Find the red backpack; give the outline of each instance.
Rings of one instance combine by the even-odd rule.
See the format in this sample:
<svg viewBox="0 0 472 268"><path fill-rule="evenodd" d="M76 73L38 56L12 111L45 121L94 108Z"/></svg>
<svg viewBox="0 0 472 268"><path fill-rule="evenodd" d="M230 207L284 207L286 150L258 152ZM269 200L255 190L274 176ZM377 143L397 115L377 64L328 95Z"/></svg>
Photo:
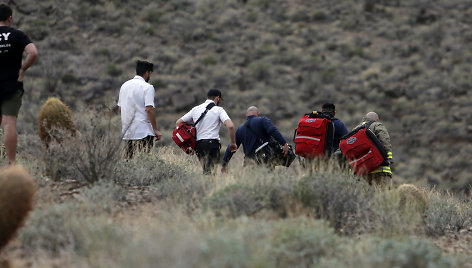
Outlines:
<svg viewBox="0 0 472 268"><path fill-rule="evenodd" d="M202 114L194 124L185 123L181 123L175 130L174 128L172 139L185 153L190 154L195 154L196 138L196 129L195 127L198 123L215 104L213 103L208 104L205 110Z"/></svg>
<svg viewBox="0 0 472 268"><path fill-rule="evenodd" d="M334 136L334 126L332 122L335 118L328 113L318 112L314 111L313 113L307 114L300 119L299 123L294 135L295 149L295 153L300 156L311 159L319 156L330 155L332 151Z"/></svg>
<svg viewBox="0 0 472 268"><path fill-rule="evenodd" d="M354 173L359 176L364 176L378 168L381 165L386 162L387 156L386 150L375 135L369 128L373 121L355 129L341 138L340 147L341 151L347 159L349 164L353 169Z"/></svg>

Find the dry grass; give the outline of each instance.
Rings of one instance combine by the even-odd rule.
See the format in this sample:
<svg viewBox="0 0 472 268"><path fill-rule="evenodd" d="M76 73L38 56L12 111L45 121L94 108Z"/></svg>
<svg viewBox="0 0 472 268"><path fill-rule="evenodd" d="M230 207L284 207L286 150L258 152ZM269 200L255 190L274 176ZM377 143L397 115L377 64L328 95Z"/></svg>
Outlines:
<svg viewBox="0 0 472 268"><path fill-rule="evenodd" d="M40 147L29 154L20 154L19 162L28 162L27 167L36 179L39 186L35 208L18 237L1 255L17 266L40 267L58 265L72 267L131 267L154 267L157 261L159 266L198 267L236 266L241 267L276 267L317 265L323 267L358 264L367 267L374 267L383 261L391 265L421 265L425 263L451 267L460 267L464 264L465 256L442 253L429 239L429 234L441 235L439 231L451 228L443 219L432 215L450 216L450 210L442 208L452 206L461 211L455 219L465 229L470 223L460 221L470 206L468 201L461 202L451 196L438 204L435 198L443 195L433 189L426 195L431 207L425 212L425 219L414 209L408 210L401 206L401 198L395 191L377 192L351 175L340 173L325 163L318 166L321 170L308 176L298 163L288 169L278 168L273 172L260 168L242 168L242 154L235 154L229 173L210 177L201 175L200 165L194 156L188 156L176 147L156 146L151 154L139 154L131 161L118 160L117 176L113 178L102 178L99 182L78 188L76 182L69 180L50 180L41 167L47 165L47 158L38 158L33 154L41 154ZM24 136L29 144L40 144L38 136Z"/></svg>
<svg viewBox="0 0 472 268"><path fill-rule="evenodd" d="M470 137L470 35L470 3L458 0L430 2L427 6L419 0L406 0L395 6L381 0L366 11L363 1L240 1L177 0L156 2L112 0L63 1L53 0L31 2L18 0L15 6L15 26L31 34L43 57L28 73L25 82L24 104L18 120L19 137L18 160L34 177L39 188L35 208L18 237L0 255L19 267L280 267L288 266L349 267L465 267L470 264L470 247L461 255L454 247L438 249L432 242L440 239L454 240L470 233L471 199L441 191L447 189L468 194L470 183L471 148ZM401 206L401 198L395 191L377 192L343 171L321 163L311 175L296 162L288 169L278 168L273 172L257 168L242 168L242 153L238 152L231 161L229 174L204 177L196 158L185 154L173 145L170 136L176 119L194 105L200 103L208 87L222 87L225 97L224 107L237 125L245 120L244 110L254 104L277 125L289 141L299 118L328 100L336 103L338 116L350 128L355 126L366 111L376 110L388 128L392 139L395 160L394 181L437 186L423 189L430 207L422 214ZM165 136L148 155L139 155L132 161L107 156L108 144L102 141L90 144L80 139L48 153L37 136L37 115L41 102L51 96L59 96L71 109L82 137L95 138L90 118L98 118L97 129L110 136L110 141L118 142L120 119L113 112L120 84L134 75L134 60L144 58L157 63L151 81L158 90L156 94L158 124ZM102 166L94 166L80 152L91 153L104 161ZM228 140L228 133L222 130L223 148ZM132 24L126 23L129 17L137 18ZM0 166L7 162L0 158Z"/></svg>

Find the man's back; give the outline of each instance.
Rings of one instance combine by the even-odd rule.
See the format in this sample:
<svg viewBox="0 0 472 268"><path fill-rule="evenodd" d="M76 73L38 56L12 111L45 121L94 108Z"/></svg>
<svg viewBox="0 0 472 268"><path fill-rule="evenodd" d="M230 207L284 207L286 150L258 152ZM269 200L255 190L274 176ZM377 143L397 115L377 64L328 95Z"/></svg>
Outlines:
<svg viewBox="0 0 472 268"><path fill-rule="evenodd" d="M118 105L121 109L122 127L122 132L124 135L124 139L140 139L152 134L152 127L149 122L146 111L146 106L150 106L154 107L154 87L146 82L145 82L143 78L139 76L135 76L134 78L124 83L120 90Z"/></svg>
<svg viewBox="0 0 472 268"><path fill-rule="evenodd" d="M23 32L8 26L0 26L0 81L17 81L19 72L22 62L22 58L23 52L25 48L31 41Z"/></svg>
<svg viewBox="0 0 472 268"><path fill-rule="evenodd" d="M197 140L208 139L219 139L219 131L222 123L229 119L229 117L223 108L219 106L213 106L207 113L203 119L196 125L197 135ZM213 102L212 100L208 100L203 103L191 109L191 111L182 117L185 122L196 122L203 113L208 105Z"/></svg>
<svg viewBox="0 0 472 268"><path fill-rule="evenodd" d="M243 146L245 156L250 157L254 157L255 151L262 143L268 141L272 133L279 140L283 139L282 135L278 132L269 119L265 117L249 116L246 122L240 126L236 132L236 140L240 142Z"/></svg>

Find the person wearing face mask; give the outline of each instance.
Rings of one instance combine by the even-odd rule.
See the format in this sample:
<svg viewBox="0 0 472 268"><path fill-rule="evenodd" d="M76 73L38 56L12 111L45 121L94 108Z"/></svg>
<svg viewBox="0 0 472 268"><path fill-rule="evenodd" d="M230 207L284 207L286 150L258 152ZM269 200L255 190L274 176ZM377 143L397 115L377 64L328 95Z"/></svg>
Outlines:
<svg viewBox="0 0 472 268"><path fill-rule="evenodd" d="M228 129L231 142L229 150L234 152L237 148L235 138L235 128L232 121L224 109L219 106L221 101L223 100L221 91L217 89L210 89L207 93L207 100L203 103L194 107L187 113L175 122L177 127L182 123L191 123L195 122L206 112L205 116L195 125L196 131L196 145L195 149L197 157L202 165L203 170L203 174L208 175L215 174L217 164L220 160L220 149L221 147L219 133L222 122Z"/></svg>
<svg viewBox="0 0 472 268"><path fill-rule="evenodd" d="M154 101L155 91L153 85L148 83L153 70L153 63L138 60L136 64L136 75L133 79L129 80L122 85L120 89L118 104L121 115L122 127L122 136L123 140L127 141L127 157L132 158L135 151L140 150L149 151L153 146L154 140L158 140L162 137L157 127L154 106Z"/></svg>

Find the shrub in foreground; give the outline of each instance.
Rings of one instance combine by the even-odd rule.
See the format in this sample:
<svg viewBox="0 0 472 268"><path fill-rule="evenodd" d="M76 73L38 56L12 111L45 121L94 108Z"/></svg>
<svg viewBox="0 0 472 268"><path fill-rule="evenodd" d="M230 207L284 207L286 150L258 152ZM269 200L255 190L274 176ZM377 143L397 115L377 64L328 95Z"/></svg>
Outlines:
<svg viewBox="0 0 472 268"><path fill-rule="evenodd" d="M324 172L319 172L309 176L303 177L295 188L294 197L311 210L315 217L327 220L337 230L350 233L362 225L360 219L366 218L369 212L369 203L373 196L373 192L366 182L345 174L341 174Z"/></svg>
<svg viewBox="0 0 472 268"><path fill-rule="evenodd" d="M340 247L342 239L335 235L333 228L329 227L325 221L316 220L316 221L301 217L300 218L290 219L276 231L272 241L272 248L270 251L270 256L273 256L277 267L310 267L319 264L320 260L324 258L333 258L340 253Z"/></svg>
<svg viewBox="0 0 472 268"><path fill-rule="evenodd" d="M214 193L211 197L207 199L207 206L213 210L218 215L225 214L234 218L243 215L253 215L264 210L268 210L276 212L278 215L283 217L287 215L286 209L290 206L292 201L290 190L282 185L278 184L258 184L254 185L238 184L233 184L222 189Z"/></svg>
<svg viewBox="0 0 472 268"><path fill-rule="evenodd" d="M407 239L403 241L399 241L391 239L384 239L372 238L359 243L356 247L353 253L354 254L353 267L440 267L460 267L459 261L447 255L442 253L440 249L430 242L416 239Z"/></svg>
<svg viewBox="0 0 472 268"><path fill-rule="evenodd" d="M50 143L48 151L44 155L43 159L45 163L46 174L55 180L76 179L81 180L84 184L93 183L102 179L109 180L113 179L120 159L121 145L121 139L118 133L112 129L110 120L92 119L90 123L80 134L70 138L67 142L59 143Z"/></svg>
<svg viewBox="0 0 472 268"><path fill-rule="evenodd" d="M458 200L452 196L443 196L438 193L432 193L429 197L429 207L425 213L426 234L433 236L440 236L449 231L458 231L461 229L472 226L472 207L470 203L465 202Z"/></svg>

